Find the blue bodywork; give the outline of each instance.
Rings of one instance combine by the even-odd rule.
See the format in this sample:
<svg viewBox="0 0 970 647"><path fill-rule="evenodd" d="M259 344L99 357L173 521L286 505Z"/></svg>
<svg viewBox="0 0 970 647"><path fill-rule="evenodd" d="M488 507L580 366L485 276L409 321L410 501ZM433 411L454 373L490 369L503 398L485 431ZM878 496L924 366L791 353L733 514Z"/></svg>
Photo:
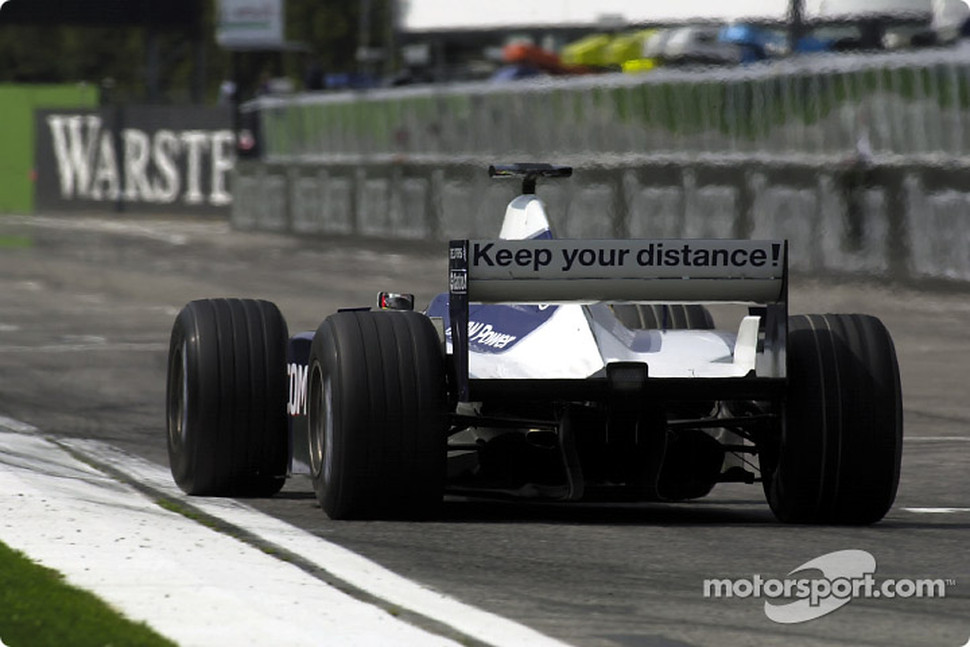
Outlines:
<svg viewBox="0 0 970 647"><path fill-rule="evenodd" d="M558 306L471 304L469 308L469 350L480 353L499 353L507 351L529 334L550 319ZM451 330L448 293L444 293L437 296L430 304L426 314L431 317L441 317L444 322L446 339L451 340Z"/></svg>

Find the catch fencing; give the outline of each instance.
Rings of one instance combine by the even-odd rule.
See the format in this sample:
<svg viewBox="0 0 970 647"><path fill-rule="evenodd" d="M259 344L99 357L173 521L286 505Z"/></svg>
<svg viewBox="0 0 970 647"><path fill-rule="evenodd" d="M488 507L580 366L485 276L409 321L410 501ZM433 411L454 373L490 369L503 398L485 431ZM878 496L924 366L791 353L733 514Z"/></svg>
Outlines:
<svg viewBox="0 0 970 647"><path fill-rule="evenodd" d="M611 156L684 154L829 156L862 153L878 157L919 156L958 157L970 154L970 44L918 52L874 55L828 54L736 68L687 70L662 68L643 75L615 74L558 80L482 83L359 92L309 94L286 98L263 98L248 107L259 111L266 160L277 162L312 161L401 156L445 157L471 159L512 154L542 158L582 154L598 161Z"/></svg>

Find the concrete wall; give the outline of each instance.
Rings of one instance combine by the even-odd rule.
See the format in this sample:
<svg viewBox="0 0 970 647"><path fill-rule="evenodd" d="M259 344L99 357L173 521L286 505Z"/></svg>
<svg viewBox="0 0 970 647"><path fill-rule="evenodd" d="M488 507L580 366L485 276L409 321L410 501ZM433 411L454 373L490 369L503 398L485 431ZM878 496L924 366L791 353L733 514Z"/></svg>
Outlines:
<svg viewBox="0 0 970 647"><path fill-rule="evenodd" d="M864 276L901 282L970 281L970 166L886 165L867 168L842 164L747 160L741 163L641 160L634 164L577 169L572 179L540 182L538 193L546 202L558 236L584 238L643 237L789 238L793 269L804 272ZM488 179L485 164L441 163L268 164L254 162L237 164L231 217L234 227L322 236L357 236L366 238L446 241L453 238L497 236L506 203L518 191L516 181Z"/></svg>

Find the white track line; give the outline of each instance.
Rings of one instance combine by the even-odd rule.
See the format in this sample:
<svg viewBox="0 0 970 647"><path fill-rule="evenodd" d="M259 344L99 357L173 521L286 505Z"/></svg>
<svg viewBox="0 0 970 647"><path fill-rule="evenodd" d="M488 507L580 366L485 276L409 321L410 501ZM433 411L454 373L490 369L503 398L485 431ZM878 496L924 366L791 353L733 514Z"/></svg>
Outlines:
<svg viewBox="0 0 970 647"><path fill-rule="evenodd" d="M179 500L286 551L381 600L446 625L478 641L496 646L565 647L561 642L505 618L467 605L402 577L357 554L233 500L187 497L173 484L168 470L99 441L76 439L48 440L33 426L0 415L0 541L61 572L71 581L183 645L235 644L342 645L456 645L396 619L381 609L354 599L301 570L244 543L161 508L138 491L71 457L64 448L114 470L167 498Z"/></svg>
<svg viewBox="0 0 970 647"><path fill-rule="evenodd" d="M374 605L363 603L299 569L238 540L162 508L131 487L74 458L51 440L23 433L0 431L0 541L63 574L71 584L91 591L133 620L142 621L183 646L240 645L354 645L364 647L392 645L457 647L457 643L407 624ZM4 419L5 427L30 428Z"/></svg>
<svg viewBox="0 0 970 647"><path fill-rule="evenodd" d="M168 470L99 441L75 439L66 439L58 442L100 463L125 474L135 481L172 498L183 501L207 514L250 532L261 540L298 556L363 591L397 606L441 623L477 640L492 645L540 647L565 647L563 643L510 620L466 604L413 582L351 551L263 513L235 500L186 496L174 485Z"/></svg>
<svg viewBox="0 0 970 647"><path fill-rule="evenodd" d="M95 231L124 234L160 241L176 246L186 245L189 237L182 233L169 233L158 226L152 227L137 222L91 217L69 218L33 215L35 216L14 216L6 217L5 221L10 224L29 225L33 227L43 227L51 229L78 231ZM187 224L181 223L180 229L184 229Z"/></svg>
<svg viewBox="0 0 970 647"><path fill-rule="evenodd" d="M39 434L40 430L34 426L5 416L0 416L0 431L11 431L16 433L29 434Z"/></svg>
<svg viewBox="0 0 970 647"><path fill-rule="evenodd" d="M942 514L965 513L970 513L970 508L962 507L904 507L903 510L908 512L920 514Z"/></svg>

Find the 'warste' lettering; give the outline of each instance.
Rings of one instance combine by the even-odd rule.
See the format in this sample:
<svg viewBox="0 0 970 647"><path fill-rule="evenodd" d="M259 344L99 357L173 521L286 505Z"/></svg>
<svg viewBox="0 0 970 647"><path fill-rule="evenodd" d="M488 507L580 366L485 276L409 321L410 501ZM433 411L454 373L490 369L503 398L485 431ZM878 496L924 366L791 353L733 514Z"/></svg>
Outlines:
<svg viewBox="0 0 970 647"><path fill-rule="evenodd" d="M99 115L48 115L46 119L51 135L58 174L61 198L67 200L78 199L172 204L180 200L187 205L225 206L231 203L232 198L227 186L227 178L234 165L233 135L231 130L190 130L178 131L162 129L150 134L136 128L124 128L117 135L105 127ZM204 174L208 174L208 193L203 192Z"/></svg>

